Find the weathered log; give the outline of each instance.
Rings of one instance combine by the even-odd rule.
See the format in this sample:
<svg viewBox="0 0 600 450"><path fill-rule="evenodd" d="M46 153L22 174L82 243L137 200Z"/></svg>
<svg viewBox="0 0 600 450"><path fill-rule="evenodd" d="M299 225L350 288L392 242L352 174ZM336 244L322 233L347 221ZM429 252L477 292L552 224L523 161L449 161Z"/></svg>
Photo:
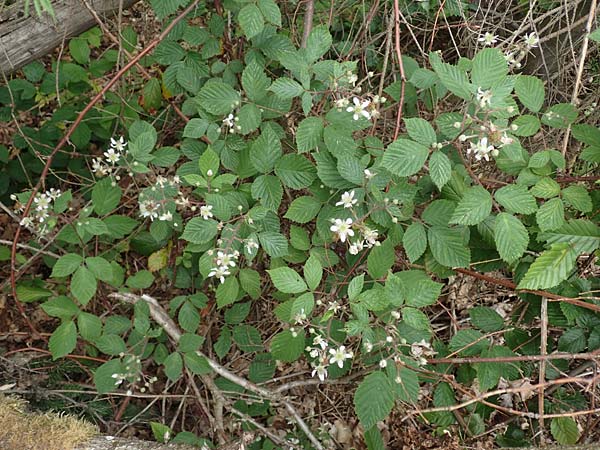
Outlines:
<svg viewBox="0 0 600 450"><path fill-rule="evenodd" d="M14 4L0 11L0 71L9 74L30 62L44 56L63 43L65 39L80 34L96 24L95 19L85 6L81 0L57 0L52 2L55 14L55 20L45 13L39 18L33 10L26 18L24 14L24 0L20 0ZM87 0L100 17L110 17L115 15L119 8L120 0ZM138 0L122 0L123 8L130 6Z"/></svg>

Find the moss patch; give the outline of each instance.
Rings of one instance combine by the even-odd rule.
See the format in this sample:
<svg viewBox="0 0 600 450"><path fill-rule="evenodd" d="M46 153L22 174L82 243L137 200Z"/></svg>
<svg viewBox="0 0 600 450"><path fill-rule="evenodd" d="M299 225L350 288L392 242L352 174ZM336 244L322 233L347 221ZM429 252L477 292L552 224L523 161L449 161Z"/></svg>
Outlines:
<svg viewBox="0 0 600 450"><path fill-rule="evenodd" d="M75 446L88 440L99 432L94 425L71 416L48 413L43 414L26 412L26 402L21 399L0 395L0 448L4 450L73 450Z"/></svg>

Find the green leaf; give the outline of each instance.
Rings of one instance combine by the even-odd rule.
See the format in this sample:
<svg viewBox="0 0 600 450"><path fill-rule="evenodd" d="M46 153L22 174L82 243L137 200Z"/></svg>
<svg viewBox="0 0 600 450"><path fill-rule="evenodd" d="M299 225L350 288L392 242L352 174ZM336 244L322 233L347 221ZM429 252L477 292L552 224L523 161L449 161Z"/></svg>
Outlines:
<svg viewBox="0 0 600 450"><path fill-rule="evenodd" d="M276 163L280 158L282 154L281 142L279 138L271 128L265 128L261 134L250 147L250 161L254 168L259 171L266 174L272 171Z"/></svg>
<svg viewBox="0 0 600 450"><path fill-rule="evenodd" d="M147 289L152 285L154 281L154 277L150 271L146 270L140 270L133 275L128 278L126 283L129 288L136 289Z"/></svg>
<svg viewBox="0 0 600 450"><path fill-rule="evenodd" d="M317 176L316 170L312 163L305 157L297 154L287 154L278 160L275 166L275 173L280 178L282 183L293 189L301 189L306 188L311 185Z"/></svg>
<svg viewBox="0 0 600 450"><path fill-rule="evenodd" d="M319 117L308 117L300 122L296 134L296 141L299 153L307 152L316 148L323 137L323 120Z"/></svg>
<svg viewBox="0 0 600 450"><path fill-rule="evenodd" d="M515 83L515 92L520 102L532 112L539 112L544 102L545 94L544 84L539 78L527 75L519 75Z"/></svg>
<svg viewBox="0 0 600 450"><path fill-rule="evenodd" d="M61 256L56 262L51 273L51 277L57 277L55 278L65 277L73 273L82 265L83 261L83 257L77 254L72 253L68 253L68 254Z"/></svg>
<svg viewBox="0 0 600 450"><path fill-rule="evenodd" d="M406 270L396 273L389 277L386 286L386 291L389 290L388 295L398 297L405 300L406 305L419 308L435 304L441 293L442 284L434 281L424 272L420 270ZM391 280L391 286L388 285ZM395 303L399 303L396 299Z"/></svg>
<svg viewBox="0 0 600 450"><path fill-rule="evenodd" d="M451 174L451 163L449 159L445 154L440 151L436 151L432 153L429 159L429 170L430 176L435 185L441 190L444 185L450 180Z"/></svg>
<svg viewBox="0 0 600 450"><path fill-rule="evenodd" d="M366 377L359 385L354 396L354 404L356 413L361 423L366 430L377 424L377 422L382 421L389 415L394 405L394 388L387 376L382 371L375 371Z"/></svg>
<svg viewBox="0 0 600 450"><path fill-rule="evenodd" d="M436 261L442 265L449 267L468 267L471 258L470 249L464 242L462 232L457 229L452 229L440 226L432 226L428 231L428 240L431 251Z"/></svg>
<svg viewBox="0 0 600 450"><path fill-rule="evenodd" d="M180 378L183 370L183 362L182 358L180 354L176 352L169 354L163 363L164 365L164 370L166 375L171 381L175 381Z"/></svg>
<svg viewBox="0 0 600 450"><path fill-rule="evenodd" d="M304 266L304 277L309 289L314 291L319 285L321 281L323 273L323 268L319 260L312 254L305 263Z"/></svg>
<svg viewBox="0 0 600 450"><path fill-rule="evenodd" d="M369 275L375 279L382 278L393 265L395 261L394 247L390 240L386 239L381 245L372 247L367 259L367 268Z"/></svg>
<svg viewBox="0 0 600 450"><path fill-rule="evenodd" d="M261 281L260 276L258 272L252 269L244 268L239 271L239 278L240 284L242 288L251 298L256 299L260 297L262 290L261 285Z"/></svg>
<svg viewBox="0 0 600 450"><path fill-rule="evenodd" d="M217 153L210 147L207 147L198 160L198 164L201 174L205 177L215 176L218 172L220 164L220 159ZM208 175L211 170L213 175Z"/></svg>
<svg viewBox="0 0 600 450"><path fill-rule="evenodd" d="M579 211L586 213L591 212L593 208L592 199L586 188L580 185L571 185L562 190L562 197L565 203L570 206Z"/></svg>
<svg viewBox="0 0 600 450"><path fill-rule="evenodd" d="M210 373L212 371L211 367L206 358L194 352L190 352L183 355L184 359L185 365L191 372L197 375L202 375Z"/></svg>
<svg viewBox="0 0 600 450"><path fill-rule="evenodd" d="M94 345L103 353L114 356L123 353L127 352L127 347L123 338L115 334L104 334L94 342Z"/></svg>
<svg viewBox="0 0 600 450"><path fill-rule="evenodd" d="M397 398L401 401L407 403L414 405L417 403L419 396L419 380L417 375L413 370L403 367L398 371L394 380L394 384Z"/></svg>
<svg viewBox="0 0 600 450"><path fill-rule="evenodd" d="M22 284L19 284L16 289L18 300L25 303L36 301L45 298L50 297L54 294L48 289L42 288L40 287Z"/></svg>
<svg viewBox="0 0 600 450"><path fill-rule="evenodd" d="M263 232L258 235L259 240L261 245L267 254L272 257L282 257L288 255L288 243L286 238L282 234L275 232Z"/></svg>
<svg viewBox="0 0 600 450"><path fill-rule="evenodd" d="M536 213L536 219L541 231L552 231L561 227L565 223L564 214L564 206L562 200L558 198L553 198L542 205Z"/></svg>
<svg viewBox="0 0 600 450"><path fill-rule="evenodd" d="M451 338L448 349L453 353L457 352L462 356L472 356L479 355L481 351L488 347L489 343L489 340L484 338L484 336L478 331L471 329L464 329L459 331Z"/></svg>
<svg viewBox="0 0 600 450"><path fill-rule="evenodd" d="M192 118L185 126L183 133L183 137L192 138L201 138L206 132L208 128L209 124L208 120L200 118Z"/></svg>
<svg viewBox="0 0 600 450"><path fill-rule="evenodd" d="M258 6L264 17L268 22L279 27L283 26L282 25L281 18L281 13L279 8L277 4L274 0L258 0Z"/></svg>
<svg viewBox="0 0 600 450"><path fill-rule="evenodd" d="M531 265L518 286L519 289L547 289L558 285L568 277L576 262L577 255L572 246L566 243L552 244L551 248L543 252Z"/></svg>
<svg viewBox="0 0 600 450"><path fill-rule="evenodd" d="M450 223L465 225L476 225L482 222L491 213L492 205L492 198L489 192L481 186L473 186L466 191L454 211L450 220Z"/></svg>
<svg viewBox="0 0 600 450"><path fill-rule="evenodd" d="M511 212L523 214L534 214L537 210L537 204L534 197L525 186L519 185L511 185L513 184L500 188L495 194L495 199L499 204Z"/></svg>
<svg viewBox="0 0 600 450"><path fill-rule="evenodd" d="M549 177L542 177L531 189L531 194L539 198L548 199L557 196L560 192L560 185L554 180Z"/></svg>
<svg viewBox="0 0 600 450"><path fill-rule="evenodd" d="M492 308L480 306L478 307L473 307L469 309L469 316L470 316L472 325L480 329L485 332L493 332L501 330L504 325L504 319L495 311Z"/></svg>
<svg viewBox="0 0 600 450"><path fill-rule="evenodd" d="M563 242L571 245L577 254L585 253L592 254L600 245L600 227L588 220L571 220L555 231L540 235L540 239L545 240L550 244Z"/></svg>
<svg viewBox="0 0 600 450"><path fill-rule="evenodd" d="M69 320L62 323L51 335L49 341L49 349L54 360L55 360L71 353L75 348L77 341L77 332L75 324L73 321Z"/></svg>
<svg viewBox="0 0 600 450"><path fill-rule="evenodd" d="M562 445L572 445L576 444L580 437L579 429L574 419L570 417L556 417L552 419L551 426L551 433L558 443Z"/></svg>
<svg viewBox="0 0 600 450"><path fill-rule="evenodd" d="M364 278L365 274L364 273L360 275L353 278L350 282L348 286L348 297L350 301L354 301L361 293L363 289L364 285Z"/></svg>
<svg viewBox="0 0 600 450"><path fill-rule="evenodd" d="M177 11L178 8L186 4L188 0L151 0L152 9L153 9L159 19L163 19L169 15Z"/></svg>
<svg viewBox="0 0 600 450"><path fill-rule="evenodd" d="M500 257L509 264L516 262L524 253L527 248L529 241L529 236L526 228L519 219L507 213L500 213L496 218L494 228L494 238Z"/></svg>
<svg viewBox="0 0 600 450"><path fill-rule="evenodd" d="M63 319L70 319L80 313L79 307L69 298L65 296L59 296L46 302L41 305L42 309L51 317L57 317Z"/></svg>
<svg viewBox="0 0 600 450"><path fill-rule="evenodd" d="M253 4L248 4L241 9L239 13L238 20L241 27L247 37L250 38L254 37L262 31L264 27L264 19L262 14L259 8Z"/></svg>
<svg viewBox="0 0 600 450"><path fill-rule="evenodd" d="M473 63L472 67L471 76L473 84L478 87L487 88L493 87L506 79L508 72L508 64L502 52L495 48L487 48L478 52L473 59Z"/></svg>
<svg viewBox="0 0 600 450"><path fill-rule="evenodd" d="M242 303L238 303L231 306L224 314L225 322L230 325L238 324L244 321L250 312L251 302L246 302Z"/></svg>
<svg viewBox="0 0 600 450"><path fill-rule="evenodd" d="M232 276L226 278L224 283L219 284L216 291L216 296L217 304L218 308L234 303L238 300L239 287L239 283L236 277Z"/></svg>
<svg viewBox="0 0 600 450"><path fill-rule="evenodd" d="M391 173L398 176L405 177L413 175L421 170L427 158L429 152L427 147L411 140L401 138L390 144L385 151L382 160L382 166Z"/></svg>
<svg viewBox="0 0 600 450"><path fill-rule="evenodd" d="M87 304L96 293L97 283L95 276L93 274L88 268L82 266L77 269L72 278L70 288L73 295L81 304Z"/></svg>
<svg viewBox="0 0 600 450"><path fill-rule="evenodd" d="M287 267L276 268L278 269L267 270L275 287L280 291L284 293L294 294L303 292L307 290L308 286L299 274L295 271Z"/></svg>
<svg viewBox="0 0 600 450"><path fill-rule="evenodd" d="M88 257L85 261L86 265L97 279L110 283L113 279L113 271L112 267L109 262L105 259L101 257Z"/></svg>
<svg viewBox="0 0 600 450"><path fill-rule="evenodd" d="M260 110L256 105L252 104L247 104L242 106L238 112L238 119L239 117L238 125L241 129L240 132L244 135L248 134L256 130L260 126L261 122L261 118L262 114Z"/></svg>
<svg viewBox="0 0 600 450"><path fill-rule="evenodd" d="M277 360L285 362L292 362L297 360L303 353L305 345L305 336L303 331L299 330L295 331L296 337L293 332L289 330L286 330L274 336L271 342L271 355Z"/></svg>
<svg viewBox="0 0 600 450"><path fill-rule="evenodd" d="M282 77L275 80L269 88L269 90L279 97L283 99L291 99L295 97L300 96L304 92L304 88L296 81L290 78Z"/></svg>
<svg viewBox="0 0 600 450"><path fill-rule="evenodd" d="M160 107L162 100L162 92L161 85L160 81L156 78L150 78L146 83L144 87L142 92L143 96L143 105L146 111L157 109Z"/></svg>
<svg viewBox="0 0 600 450"><path fill-rule="evenodd" d="M424 226L419 222L413 222L406 230L403 237L403 246L410 262L413 263L417 261L424 253L427 247L427 235Z"/></svg>
<svg viewBox="0 0 600 450"><path fill-rule="evenodd" d="M408 135L413 140L428 147L437 142L436 134L435 131L429 122L423 119L419 118L405 118L404 120Z"/></svg>
<svg viewBox="0 0 600 450"><path fill-rule="evenodd" d="M316 217L321 208L322 204L319 200L311 196L301 196L292 201L284 217L285 218L301 224L307 223Z"/></svg>
<svg viewBox="0 0 600 450"><path fill-rule="evenodd" d="M240 101L240 95L229 85L219 81L209 81L203 86L198 95L198 100L201 107L210 113L219 115L228 114L236 108Z"/></svg>
<svg viewBox="0 0 600 450"><path fill-rule="evenodd" d="M440 57L434 53L430 53L430 62L432 67L443 85L451 92L460 98L466 100L470 100L472 96L472 86L469 82L466 73L462 70L455 66L442 62Z"/></svg>
<svg viewBox="0 0 600 450"><path fill-rule="evenodd" d="M331 48L332 42L332 36L326 27L323 26L313 27L307 41L305 56L308 63L313 63L322 57Z"/></svg>
<svg viewBox="0 0 600 450"><path fill-rule="evenodd" d="M102 322L99 317L93 314L85 312L80 312L77 318L77 326L80 334L82 338L90 342L94 341L99 338L102 332Z"/></svg>
<svg viewBox="0 0 600 450"><path fill-rule="evenodd" d="M560 337L558 343L558 350L562 352L572 353L576 354L581 352L585 350L587 346L586 334L584 330L578 327L574 327L566 330Z"/></svg>
<svg viewBox="0 0 600 450"><path fill-rule="evenodd" d="M90 62L90 49L87 40L83 38L72 38L69 43L69 49L70 53L73 58L78 64L85 65Z"/></svg>
<svg viewBox="0 0 600 450"><path fill-rule="evenodd" d="M276 212L281 202L283 195L283 188L278 178L272 175L261 175L255 179L251 187L251 192L254 199L260 200L263 206Z"/></svg>
<svg viewBox="0 0 600 450"><path fill-rule="evenodd" d="M541 125L540 121L536 116L530 115L520 115L512 122L511 127L516 127L516 130L512 130L512 134L517 136L521 136L526 137L535 135L539 130Z"/></svg>
<svg viewBox="0 0 600 450"><path fill-rule="evenodd" d="M185 301L181 307L178 313L178 322L182 329L188 332L193 333L197 331L200 321L200 315L197 308L189 301Z"/></svg>
<svg viewBox="0 0 600 450"><path fill-rule="evenodd" d="M239 349L244 352L256 352L264 350L260 333L255 327L248 325L236 325L233 330L233 338Z"/></svg>
<svg viewBox="0 0 600 450"><path fill-rule="evenodd" d="M253 61L246 66L242 74L242 85L246 94L251 101L258 101L264 98L271 83L271 80L266 75L263 67L259 65L256 61Z"/></svg>
<svg viewBox="0 0 600 450"><path fill-rule="evenodd" d="M413 328L420 330L429 330L431 327L428 317L423 312L418 309L410 307L404 307L402 310L402 318L404 322Z"/></svg>
<svg viewBox="0 0 600 450"><path fill-rule="evenodd" d="M181 238L195 244L200 244L208 242L216 236L218 230L216 221L212 220L205 220L200 217L193 217L186 225Z"/></svg>

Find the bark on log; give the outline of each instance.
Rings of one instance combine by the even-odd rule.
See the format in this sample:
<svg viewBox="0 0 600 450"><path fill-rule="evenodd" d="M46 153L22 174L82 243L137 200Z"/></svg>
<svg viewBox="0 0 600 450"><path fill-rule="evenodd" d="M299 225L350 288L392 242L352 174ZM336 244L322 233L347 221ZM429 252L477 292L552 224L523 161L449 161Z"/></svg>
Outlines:
<svg viewBox="0 0 600 450"><path fill-rule="evenodd" d="M0 71L9 74L30 62L47 54L69 37L80 34L96 24L95 20L81 0L58 0L51 2L54 8L56 20L44 13L42 17L38 17L32 7L28 17L24 17L24 0L21 0L12 5L0 10ZM101 17L111 17L118 11L120 0L89 0L88 2ZM123 0L123 8L127 8L138 0Z"/></svg>
<svg viewBox="0 0 600 450"><path fill-rule="evenodd" d="M198 448L186 445L168 444L132 439L115 438L111 436L100 436L90 440L89 442L79 445L75 450L198 450Z"/></svg>

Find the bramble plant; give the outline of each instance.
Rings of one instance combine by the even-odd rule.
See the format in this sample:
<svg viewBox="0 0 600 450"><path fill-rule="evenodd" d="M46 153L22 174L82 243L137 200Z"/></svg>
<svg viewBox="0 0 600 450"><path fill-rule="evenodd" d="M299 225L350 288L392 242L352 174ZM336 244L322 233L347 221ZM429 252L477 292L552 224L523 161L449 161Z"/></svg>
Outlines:
<svg viewBox="0 0 600 450"><path fill-rule="evenodd" d="M592 258L600 245L599 196L584 177L565 175L574 166L582 173L597 170L600 159L600 128L577 122L578 110L570 102L547 105L544 83L536 76L519 74L522 59L540 42L534 32L511 44L485 31L478 40L484 48L455 62L445 61L440 52L431 52L423 63L402 55L404 78L385 85L377 65L335 59L337 41L326 26L314 26L300 49L284 30L280 7L272 0L252 2L225 2L227 19L198 7L181 20L140 64L156 68L147 80L137 68L134 76L142 91L125 98L109 91L76 126L69 142L83 157L55 154L50 188L20 190L19 169L9 164L4 192L11 193L23 232L33 244L49 243L59 258L43 257L51 272L47 279L21 280L15 286L19 302L41 301L42 310L61 321L47 343L54 359L81 352L108 360L93 370L97 393L151 391L163 372L170 384L185 376L199 375L218 407L258 420L273 415L275 406L288 404L273 379L287 367L299 384L357 382L352 401L368 449L385 448L379 425L396 409L429 423L440 435L464 426L466 435L481 434L494 411L529 411L496 437L499 445L517 445L531 439L543 414L551 418L551 434L562 445L578 441L577 420L560 414L585 405L583 396L562 391L540 403L532 395L512 396L510 392L535 379L540 369L533 361L518 357L540 355L540 314L547 314L547 325L559 329L558 340L542 344L548 352L585 353L600 349L599 305L591 296L599 281L578 270L578 260ZM63 121L73 122L92 91L98 92L97 77L108 72L117 59L111 50L97 59L89 58L97 36L92 30L70 47L73 62L55 62L60 88L68 99L37 131L30 127L13 144L36 155L24 163L38 173L64 130ZM522 299L470 307L468 319L445 330L435 325L431 307L440 303L447 281L460 272L486 278L485 273L502 273ZM8 89L12 90L15 109L25 109L52 95L54 75L35 63L23 69L27 80L12 80L0 93L6 115ZM279 443L263 435L248 448L326 448L327 432L292 415L292 423ZM216 434L197 437L154 422L155 437L210 448L223 430L223 412L214 414ZM539 144L556 130L568 129L584 149L567 162L563 152ZM187 1L151 1L155 14L168 23ZM568 365L564 358L547 367L540 382L559 378ZM222 42L246 41L237 58L222 58ZM129 27L124 33L126 50L135 54L136 32ZM181 130L169 126L175 98L180 107ZM378 126L384 118L401 114L400 128ZM248 363L241 370L228 363L234 353ZM261 316L272 322L267 331L254 325ZM207 319L218 332L207 336ZM76 190L59 180L73 178ZM454 357L465 358L464 365L451 364ZM462 409L461 424L451 411Z"/></svg>

